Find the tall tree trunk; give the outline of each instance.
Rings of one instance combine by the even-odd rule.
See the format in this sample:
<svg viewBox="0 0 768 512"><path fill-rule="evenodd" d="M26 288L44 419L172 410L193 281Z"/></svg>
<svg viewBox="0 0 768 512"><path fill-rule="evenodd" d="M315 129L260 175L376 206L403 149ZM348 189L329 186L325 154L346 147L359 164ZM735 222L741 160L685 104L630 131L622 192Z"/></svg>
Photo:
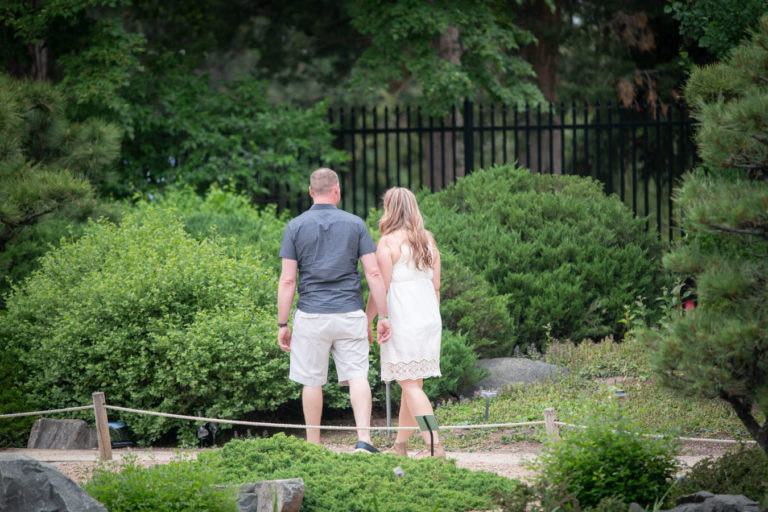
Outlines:
<svg viewBox="0 0 768 512"><path fill-rule="evenodd" d="M730 404L739 418L760 447L768 454L768 420L761 426L752 413L752 404L738 397L729 394L725 392L721 392L721 397Z"/></svg>
<svg viewBox="0 0 768 512"><path fill-rule="evenodd" d="M463 155L463 141L461 136L457 134L435 132L425 139L424 155L425 159L424 174L423 179L426 186L433 190L440 190L460 177L464 175L464 167L459 168L454 155ZM453 26L449 26L436 42L439 56L454 66L460 66L463 51L459 39L459 30ZM449 115L439 120L434 120L437 124L436 129L441 123L447 127L453 124L453 116ZM457 126L463 126L463 119L460 111L457 111L455 121Z"/></svg>
<svg viewBox="0 0 768 512"><path fill-rule="evenodd" d="M48 78L49 58L49 49L46 44L46 39L42 38L39 44L29 44L28 49L33 61L32 75L36 80L43 81Z"/></svg>
<svg viewBox="0 0 768 512"><path fill-rule="evenodd" d="M539 0L530 4L521 14L521 26L531 31L537 39L537 44L531 44L523 48L522 56L532 67L535 72L538 86L546 100L554 104L557 102L556 88L559 80L557 70L559 59L558 41L564 0L556 0L554 12L544 1ZM563 168L561 138L559 133L553 129L544 131L540 142L536 130L525 130L526 138L520 153L519 164L536 172L562 174ZM538 126L538 117L533 111L523 118L527 126ZM559 117L556 113L551 120L551 124L556 126L562 124ZM549 124L548 108L542 115L545 126ZM549 133L553 134L550 142Z"/></svg>

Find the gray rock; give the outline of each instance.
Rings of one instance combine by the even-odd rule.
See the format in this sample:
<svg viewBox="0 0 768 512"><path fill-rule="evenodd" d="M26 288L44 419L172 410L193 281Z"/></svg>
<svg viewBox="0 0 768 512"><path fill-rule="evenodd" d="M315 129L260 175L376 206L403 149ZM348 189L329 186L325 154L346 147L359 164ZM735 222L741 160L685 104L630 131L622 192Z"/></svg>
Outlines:
<svg viewBox="0 0 768 512"><path fill-rule="evenodd" d="M756 502L742 495L715 495L706 491L701 491L696 493L679 497L676 502L679 505L667 512L759 512L759 504Z"/></svg>
<svg viewBox="0 0 768 512"><path fill-rule="evenodd" d="M551 378L555 379L560 376L568 373L568 369L525 358L503 357L505 358L481 359L477 361L477 367L488 369L491 375L477 382L473 387L463 391L463 395L470 395L479 390L501 390L504 386L515 383L529 383Z"/></svg>
<svg viewBox="0 0 768 512"><path fill-rule="evenodd" d="M28 444L28 449L52 449L73 450L98 448L96 429L89 426L84 420L74 419L54 419L42 418L35 421L31 429Z"/></svg>
<svg viewBox="0 0 768 512"><path fill-rule="evenodd" d="M305 491L305 486L302 478L265 481L247 484L240 486L238 504L240 512L275 512L275 500L277 500L277 512L298 512L301 507Z"/></svg>
<svg viewBox="0 0 768 512"><path fill-rule="evenodd" d="M87 494L83 489L52 466L19 454L0 454L0 509L4 512L106 512L106 508Z"/></svg>
<svg viewBox="0 0 768 512"><path fill-rule="evenodd" d="M678 505L688 503L702 503L707 500L715 496L713 493L706 491L698 491L698 492L691 494L681 496L676 499L676 504Z"/></svg>

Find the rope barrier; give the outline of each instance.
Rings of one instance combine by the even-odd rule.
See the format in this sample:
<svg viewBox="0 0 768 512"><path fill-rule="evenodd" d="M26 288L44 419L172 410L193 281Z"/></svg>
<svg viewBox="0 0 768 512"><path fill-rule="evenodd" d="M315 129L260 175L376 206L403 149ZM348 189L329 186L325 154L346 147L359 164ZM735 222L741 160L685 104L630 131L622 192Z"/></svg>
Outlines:
<svg viewBox="0 0 768 512"><path fill-rule="evenodd" d="M373 431L382 430L388 431L411 430L418 430L418 427L371 426L366 427L322 425L288 424L283 423L257 422L182 415L136 409L105 404L105 408L125 412L150 415L170 418L205 422L270 428L293 429L302 429L313 428L325 430L355 431L360 430L369 430ZM438 430L454 430L488 428L508 428L526 426L544 425L546 421L530 421L526 422L455 425L440 426ZM41 415L94 409L94 405L89 405L49 410L7 414L1 414L0 418L8 418ZM755 440L745 440L681 437L674 438L683 441L736 444L743 443L756 444ZM555 420L554 424L563 427L584 429L584 426L567 423ZM653 434L642 434L647 437L660 438L665 436Z"/></svg>
<svg viewBox="0 0 768 512"><path fill-rule="evenodd" d="M417 426L412 427L372 426L367 427L345 426L292 424L242 421L184 415L142 410L110 405L104 406L109 409L125 412L188 420L199 421L214 423L223 423L248 426L280 428L302 429L313 428L325 430L347 430L351 431L362 430L419 430ZM530 422L487 424L457 425L439 426L440 430L482 428L501 428L544 424L544 421L534 421Z"/></svg>
<svg viewBox="0 0 768 512"><path fill-rule="evenodd" d="M94 406L90 405L88 406L81 406L50 410L19 413L5 414L0 414L0 418L7 418L29 416L50 414L64 412L86 410L93 410Z"/></svg>
<svg viewBox="0 0 768 512"><path fill-rule="evenodd" d="M731 444L747 443L748 444L755 444L756 440L740 440L728 439L706 438L678 437L673 439L684 441L697 442L724 443ZM588 427L572 424L559 421L554 422L558 426L584 429ZM641 434L643 437L662 438L666 436L656 434Z"/></svg>

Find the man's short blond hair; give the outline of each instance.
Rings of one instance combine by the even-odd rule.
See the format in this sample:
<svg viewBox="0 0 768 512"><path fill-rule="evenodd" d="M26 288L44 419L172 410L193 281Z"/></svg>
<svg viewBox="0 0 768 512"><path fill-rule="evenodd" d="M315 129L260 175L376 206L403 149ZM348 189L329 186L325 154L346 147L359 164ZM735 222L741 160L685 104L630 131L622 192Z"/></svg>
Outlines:
<svg viewBox="0 0 768 512"><path fill-rule="evenodd" d="M336 172L328 168L319 168L312 173L310 177L310 185L313 195L318 196L323 196L331 193L334 186L339 184L339 179Z"/></svg>

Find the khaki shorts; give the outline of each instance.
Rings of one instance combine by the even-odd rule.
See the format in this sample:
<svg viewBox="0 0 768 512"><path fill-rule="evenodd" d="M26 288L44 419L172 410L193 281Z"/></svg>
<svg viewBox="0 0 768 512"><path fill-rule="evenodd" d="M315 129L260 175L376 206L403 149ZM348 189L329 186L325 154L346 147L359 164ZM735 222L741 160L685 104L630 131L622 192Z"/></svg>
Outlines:
<svg viewBox="0 0 768 512"><path fill-rule="evenodd" d="M328 314L306 313L296 309L294 315L290 357L290 380L308 386L323 386L327 381L329 354L333 355L340 385L347 385L349 379L368 377L369 365L369 346L367 338L367 319L365 313L361 310L346 313Z"/></svg>

